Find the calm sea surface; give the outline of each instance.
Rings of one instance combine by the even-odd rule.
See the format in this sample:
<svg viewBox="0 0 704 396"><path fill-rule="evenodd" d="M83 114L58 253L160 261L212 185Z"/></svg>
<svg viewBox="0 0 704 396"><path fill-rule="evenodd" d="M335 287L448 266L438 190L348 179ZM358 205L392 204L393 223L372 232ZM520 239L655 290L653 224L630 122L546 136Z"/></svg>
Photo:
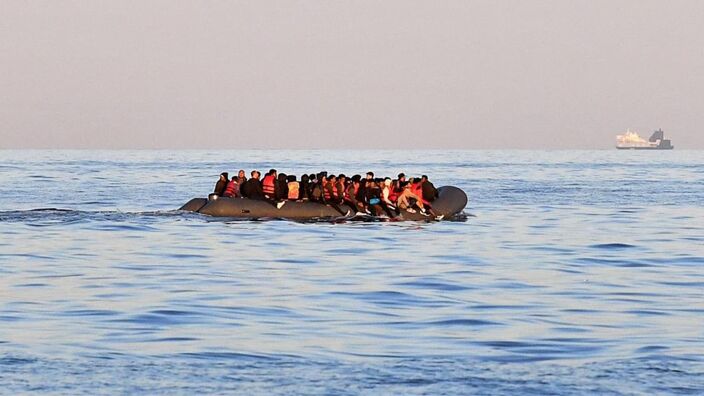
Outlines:
<svg viewBox="0 0 704 396"><path fill-rule="evenodd" d="M0 393L115 394L537 394L704 394L704 151L631 152L607 151L0 151ZM207 196L220 172L272 168L288 173L331 172L430 175L436 186L455 185L469 193L468 220L436 223L299 223L287 221L227 221L174 210L194 196Z"/></svg>

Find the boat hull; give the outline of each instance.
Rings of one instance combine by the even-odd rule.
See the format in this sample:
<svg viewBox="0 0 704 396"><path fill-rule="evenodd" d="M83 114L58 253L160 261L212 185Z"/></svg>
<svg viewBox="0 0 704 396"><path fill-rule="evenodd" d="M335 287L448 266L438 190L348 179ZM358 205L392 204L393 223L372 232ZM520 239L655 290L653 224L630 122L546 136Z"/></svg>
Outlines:
<svg viewBox="0 0 704 396"><path fill-rule="evenodd" d="M620 150L670 150L674 149L674 146L666 147L621 147L617 146L616 148Z"/></svg>
<svg viewBox="0 0 704 396"><path fill-rule="evenodd" d="M314 219L337 218L344 216L331 206L314 202L287 201L284 206L278 209L270 202L245 198L232 198L218 197L217 199L195 198L183 205L180 210L195 212L216 217L245 218L282 218L299 220ZM452 217L462 212L468 201L466 193L457 187L451 186L443 186L438 189L439 197L432 203L433 211L438 215L442 215L446 218ZM403 220L426 220L430 218L419 213L413 213L402 210ZM347 205L339 205L341 211L345 213L349 210L353 215L355 210Z"/></svg>

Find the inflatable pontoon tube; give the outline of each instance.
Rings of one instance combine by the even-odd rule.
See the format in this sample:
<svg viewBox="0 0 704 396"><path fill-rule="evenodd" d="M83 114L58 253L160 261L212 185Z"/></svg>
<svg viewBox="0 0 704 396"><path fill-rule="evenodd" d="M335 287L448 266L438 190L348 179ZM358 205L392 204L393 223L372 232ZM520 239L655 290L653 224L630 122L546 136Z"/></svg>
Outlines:
<svg viewBox="0 0 704 396"><path fill-rule="evenodd" d="M331 206L315 202L307 202L287 201L285 205L278 210L274 204L267 201L255 200L244 198L211 197L211 199L201 198L194 198L180 208L180 210L196 212L217 217L248 218L273 218L306 219L335 218L344 216ZM438 215L442 215L447 219L460 213L465 207L468 201L467 196L461 189L453 186L443 186L438 189L439 197L432 202L433 211ZM425 220L430 218L419 213L413 213L403 210L402 215L405 220ZM342 212L351 211L353 215L356 211L346 205L339 205Z"/></svg>

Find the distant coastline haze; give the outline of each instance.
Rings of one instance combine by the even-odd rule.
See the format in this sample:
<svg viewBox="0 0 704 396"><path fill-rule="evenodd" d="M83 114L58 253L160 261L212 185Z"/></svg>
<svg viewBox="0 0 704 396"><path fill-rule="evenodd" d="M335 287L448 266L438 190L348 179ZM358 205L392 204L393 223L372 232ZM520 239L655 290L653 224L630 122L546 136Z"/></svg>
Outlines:
<svg viewBox="0 0 704 396"><path fill-rule="evenodd" d="M677 149L704 149L704 2L693 0L670 2L648 0L492 1L230 1L226 2L118 1L30 1L8 0L0 2L0 148L159 148L174 149L299 148L614 149L616 135L630 129L645 137L661 127Z"/></svg>

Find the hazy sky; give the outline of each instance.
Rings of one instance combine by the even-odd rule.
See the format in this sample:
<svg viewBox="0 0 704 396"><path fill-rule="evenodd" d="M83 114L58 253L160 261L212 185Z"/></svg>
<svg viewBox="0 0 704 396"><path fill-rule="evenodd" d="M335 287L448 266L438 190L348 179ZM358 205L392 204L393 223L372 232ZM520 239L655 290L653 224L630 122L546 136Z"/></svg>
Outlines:
<svg viewBox="0 0 704 396"><path fill-rule="evenodd" d="M518 1L174 1L64 1L0 0L0 148L422 148L609 148L615 144L615 135L630 127L647 136L661 126L677 148L704 148L704 1L586 0Z"/></svg>

